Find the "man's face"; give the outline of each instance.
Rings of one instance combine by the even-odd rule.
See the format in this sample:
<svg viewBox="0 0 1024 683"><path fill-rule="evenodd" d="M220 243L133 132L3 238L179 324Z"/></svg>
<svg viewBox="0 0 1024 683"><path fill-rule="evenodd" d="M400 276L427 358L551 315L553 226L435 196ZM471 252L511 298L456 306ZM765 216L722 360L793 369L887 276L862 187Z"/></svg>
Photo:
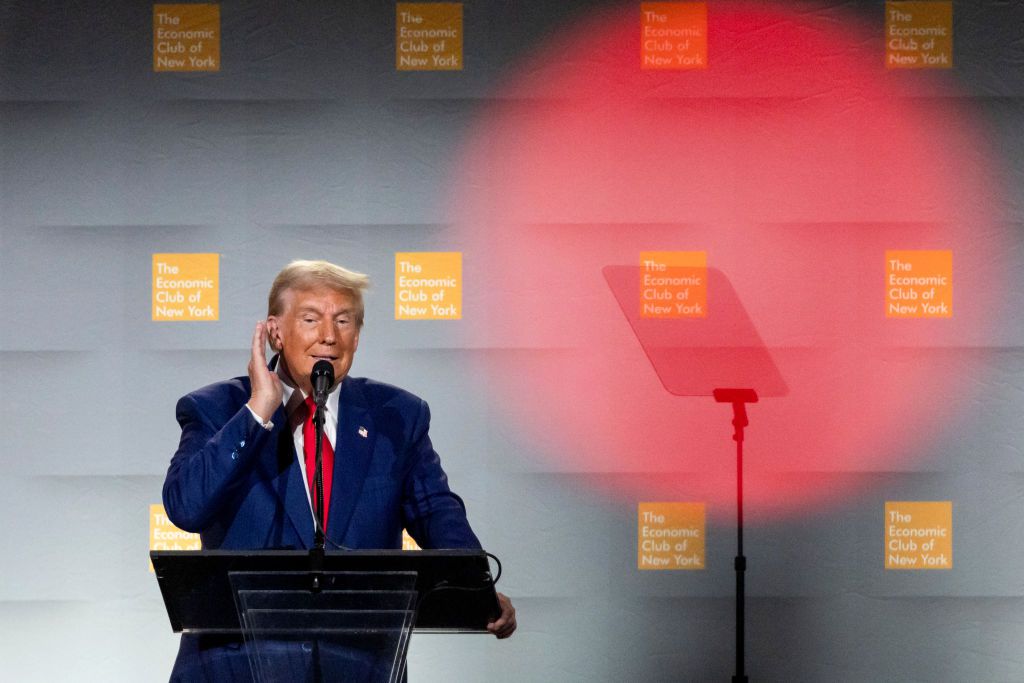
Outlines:
<svg viewBox="0 0 1024 683"><path fill-rule="evenodd" d="M307 394L312 392L310 377L313 366L318 360L326 359L333 365L336 383L345 377L351 368L359 337L355 303L350 295L323 286L305 290L286 290L283 294L283 314L268 317L271 345L281 352L281 361L287 373L295 384Z"/></svg>

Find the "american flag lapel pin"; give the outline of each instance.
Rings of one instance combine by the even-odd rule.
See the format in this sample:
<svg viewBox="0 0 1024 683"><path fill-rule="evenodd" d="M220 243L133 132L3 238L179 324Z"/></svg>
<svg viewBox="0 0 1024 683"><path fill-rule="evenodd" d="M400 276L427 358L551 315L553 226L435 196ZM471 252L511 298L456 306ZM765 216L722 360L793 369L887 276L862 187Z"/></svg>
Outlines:
<svg viewBox="0 0 1024 683"><path fill-rule="evenodd" d="M364 438L368 438L368 431L365 427L361 426L360 426L358 430L359 435Z"/></svg>

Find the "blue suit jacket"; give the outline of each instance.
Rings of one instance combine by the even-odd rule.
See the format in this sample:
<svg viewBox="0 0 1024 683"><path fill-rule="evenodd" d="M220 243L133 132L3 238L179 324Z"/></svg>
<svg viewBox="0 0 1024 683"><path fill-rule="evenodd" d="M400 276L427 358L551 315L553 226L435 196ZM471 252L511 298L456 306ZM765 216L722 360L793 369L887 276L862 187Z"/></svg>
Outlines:
<svg viewBox="0 0 1024 683"><path fill-rule="evenodd" d="M179 447L170 464L163 489L163 499L168 518L181 529L200 533L204 549L235 549L310 548L313 542L313 521L303 479L283 407L272 416L273 430L264 429L244 406L251 396L249 378L242 377L204 387L178 400L177 418L182 430ZM480 548L480 543L469 526L462 500L452 492L429 437L429 409L423 400L397 387L361 378L346 377L341 384L332 489L327 531L329 542L353 549L399 549L404 527L423 548ZM248 665L241 642L226 643L184 635L171 680L249 680Z"/></svg>

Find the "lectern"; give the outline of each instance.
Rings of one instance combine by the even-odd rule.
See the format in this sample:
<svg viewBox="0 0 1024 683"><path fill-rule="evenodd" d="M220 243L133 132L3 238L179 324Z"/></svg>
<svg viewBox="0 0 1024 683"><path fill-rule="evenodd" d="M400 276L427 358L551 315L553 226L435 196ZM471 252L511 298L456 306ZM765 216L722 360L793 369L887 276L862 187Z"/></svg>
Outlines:
<svg viewBox="0 0 1024 683"><path fill-rule="evenodd" d="M486 624L500 613L487 555L483 550L384 551L152 551L151 557L173 631L197 634L216 634L244 639L255 681L351 681L361 683L394 683L403 677L411 630L468 633L486 632Z"/></svg>

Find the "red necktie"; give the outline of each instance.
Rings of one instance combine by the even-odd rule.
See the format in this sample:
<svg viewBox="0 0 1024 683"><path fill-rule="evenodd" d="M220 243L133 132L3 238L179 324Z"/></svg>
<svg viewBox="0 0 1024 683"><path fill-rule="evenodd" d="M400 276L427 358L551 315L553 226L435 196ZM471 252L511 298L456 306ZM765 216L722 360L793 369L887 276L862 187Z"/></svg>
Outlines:
<svg viewBox="0 0 1024 683"><path fill-rule="evenodd" d="M304 453L308 486L311 494L311 500L315 500L316 495L314 479L315 471L315 428L313 419L316 408L312 396L305 398L307 414L303 427ZM334 452L326 433L324 433L322 441L322 456L324 505L323 526L326 533L333 475Z"/></svg>

